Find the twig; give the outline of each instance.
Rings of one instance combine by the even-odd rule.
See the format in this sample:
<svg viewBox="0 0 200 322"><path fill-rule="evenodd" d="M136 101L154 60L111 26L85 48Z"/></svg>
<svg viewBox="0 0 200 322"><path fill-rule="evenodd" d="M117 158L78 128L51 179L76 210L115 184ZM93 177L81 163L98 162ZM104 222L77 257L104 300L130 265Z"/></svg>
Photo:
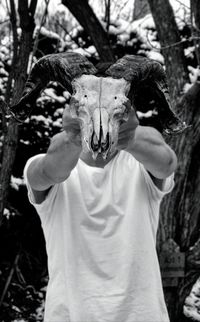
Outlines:
<svg viewBox="0 0 200 322"><path fill-rule="evenodd" d="M2 24L6 23L10 21L10 19L7 19L3 21L0 21L0 24Z"/></svg>
<svg viewBox="0 0 200 322"><path fill-rule="evenodd" d="M13 265L10 271L10 273L7 279L3 292L0 299L0 308L2 304L6 295L7 291L12 279L14 273L18 263L20 256L21 249L17 254L14 261Z"/></svg>
<svg viewBox="0 0 200 322"><path fill-rule="evenodd" d="M150 46L157 51L160 52L160 50L168 49L169 48L174 47L183 43L188 42L194 40L200 40L200 37L198 37L192 36L187 39L182 40L165 46L162 46L158 48L152 45L150 40L149 39L149 35L148 37L149 31L147 31L147 40Z"/></svg>
<svg viewBox="0 0 200 322"><path fill-rule="evenodd" d="M6 6L8 13L9 17L10 15L11 14L9 9L8 0L6 0Z"/></svg>
<svg viewBox="0 0 200 322"><path fill-rule="evenodd" d="M177 2L185 7L185 8L190 9L190 7L185 4L181 1L180 0L176 0L176 2Z"/></svg>
<svg viewBox="0 0 200 322"><path fill-rule="evenodd" d="M17 62L18 56L18 42L17 27L16 10L14 0L10 0L10 13L9 11L11 26L12 26L13 40L13 55L11 68L11 72L10 72L7 84L5 96L5 100L8 105L10 101L12 82L15 75L15 67Z"/></svg>
<svg viewBox="0 0 200 322"><path fill-rule="evenodd" d="M16 272L18 279L21 284L26 285L26 282L24 277L18 265L16 265Z"/></svg>
<svg viewBox="0 0 200 322"><path fill-rule="evenodd" d="M70 32L60 23L58 19L56 19L57 24L65 31L67 35L69 35L70 38L73 42L74 40L75 45L76 43L78 47L82 47L81 46L78 41L77 41L73 38L72 37L70 34Z"/></svg>
<svg viewBox="0 0 200 322"><path fill-rule="evenodd" d="M128 4L129 0L126 0L122 5L122 6L117 5L117 0L114 4L114 7L112 11L113 12L116 10L118 10L117 16L117 20L118 19L121 13L121 12L126 6ZM117 9L115 8L119 8L119 10Z"/></svg>
<svg viewBox="0 0 200 322"><path fill-rule="evenodd" d="M11 91L12 87L12 82L14 78L15 74L15 67L17 62L18 56L18 39L17 30L16 15L16 11L15 7L14 0L10 0L10 8L9 10L8 0L6 0L6 2L8 13L10 17L11 27L12 25L13 39L13 55L11 67L11 71L8 78L5 95L5 102L7 103L0 102L1 108L3 112L2 115L2 128L4 133L8 132L7 131L6 115L8 114L7 112L7 108L6 104L10 104Z"/></svg>
<svg viewBox="0 0 200 322"><path fill-rule="evenodd" d="M45 8L40 24L39 29L37 31L36 37L34 43L32 54L30 66L30 70L32 67L33 63L33 59L38 47L39 40L39 36L41 31L41 29L45 23L46 22L46 18L48 13L48 7L50 0L45 0L46 5Z"/></svg>
<svg viewBox="0 0 200 322"><path fill-rule="evenodd" d="M189 3L191 3L190 12L190 16L191 28L191 32L192 38L195 34L195 32L193 22L193 10L192 1ZM195 37L194 44L195 48L195 52L197 60L198 66L200 66L200 62L199 51L197 47L197 41L196 41L198 37ZM197 27L196 25L196 29L198 33L200 32Z"/></svg>

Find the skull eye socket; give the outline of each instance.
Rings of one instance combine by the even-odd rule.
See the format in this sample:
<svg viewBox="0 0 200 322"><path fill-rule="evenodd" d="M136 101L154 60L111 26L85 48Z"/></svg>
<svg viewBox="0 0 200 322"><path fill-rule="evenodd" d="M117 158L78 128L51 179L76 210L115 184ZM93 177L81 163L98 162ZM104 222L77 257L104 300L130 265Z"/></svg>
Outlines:
<svg viewBox="0 0 200 322"><path fill-rule="evenodd" d="M114 98L116 101L117 97L117 96L115 96Z"/></svg>

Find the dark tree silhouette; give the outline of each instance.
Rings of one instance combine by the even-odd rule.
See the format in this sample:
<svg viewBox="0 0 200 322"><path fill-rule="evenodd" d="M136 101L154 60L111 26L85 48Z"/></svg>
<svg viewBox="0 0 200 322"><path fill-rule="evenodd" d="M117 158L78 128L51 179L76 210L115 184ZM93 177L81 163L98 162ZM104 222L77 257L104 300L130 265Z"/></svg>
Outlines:
<svg viewBox="0 0 200 322"><path fill-rule="evenodd" d="M94 13L87 0L81 0L83 1L75 0L62 0L63 5L65 5L79 22L90 37L93 43L96 48L100 58L103 62L114 61L114 56L112 51L110 47L109 40L108 36L106 32L103 28L101 24L98 19Z"/></svg>
<svg viewBox="0 0 200 322"><path fill-rule="evenodd" d="M33 35L33 31L35 27L34 18L35 11L37 3L37 0L32 0L28 6L28 0L20 0L18 3L18 10L20 21L20 26L22 31L20 40L18 40L16 20L16 9L14 0L10 0L10 18L12 26L13 36L13 44L14 48L13 52L12 71L9 77L8 84L5 97L8 104L15 104L21 96L27 76L27 68L32 45ZM10 180L18 142L18 138L19 128L13 118L6 122L6 117L2 112L3 135L4 135L2 152L1 157L0 182L0 226L2 221L4 208L5 206L9 190ZM14 84L13 91L11 85L14 80Z"/></svg>

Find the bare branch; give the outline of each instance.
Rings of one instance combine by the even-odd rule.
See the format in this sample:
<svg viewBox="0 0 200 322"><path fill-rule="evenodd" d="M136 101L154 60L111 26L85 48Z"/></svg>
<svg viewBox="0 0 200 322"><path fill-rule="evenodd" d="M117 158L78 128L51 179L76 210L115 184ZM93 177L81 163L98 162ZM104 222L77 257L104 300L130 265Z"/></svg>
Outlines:
<svg viewBox="0 0 200 322"><path fill-rule="evenodd" d="M12 28L13 42L13 55L11 67L11 70L9 74L5 95L5 101L8 105L10 103L12 84L12 82L15 76L15 70L17 62L18 56L18 44L17 25L16 10L14 0L10 0L10 10L8 4L6 1L7 4L8 12L10 16L10 20ZM7 113L6 104L1 104L1 108L2 112L1 117L2 115L2 129L5 134L7 131L7 121L6 117Z"/></svg>
<svg viewBox="0 0 200 322"><path fill-rule="evenodd" d="M34 16L37 5L37 0L32 0L29 7L29 12L30 12L32 16Z"/></svg>
<svg viewBox="0 0 200 322"><path fill-rule="evenodd" d="M179 0L176 0L176 2L177 2L183 6L188 9L190 9L190 7L186 5L186 4Z"/></svg>
<svg viewBox="0 0 200 322"><path fill-rule="evenodd" d="M7 19L3 21L0 21L0 24L2 24L6 23L10 21L10 19Z"/></svg>
<svg viewBox="0 0 200 322"><path fill-rule="evenodd" d="M30 69L32 68L33 62L33 58L37 50L39 41L39 37L41 30L41 29L44 25L45 24L48 13L48 8L50 0L45 0L46 5L42 16L39 28L37 31L37 33L35 39L33 48L31 61L30 65Z"/></svg>
<svg viewBox="0 0 200 322"><path fill-rule="evenodd" d="M73 42L74 40L74 43L78 45L78 47L81 47L81 45L78 41L78 40L75 39L71 36L69 31L60 23L58 19L56 21L57 23L65 32L70 38Z"/></svg>
<svg viewBox="0 0 200 322"><path fill-rule="evenodd" d="M13 265L11 269L5 285L4 288L3 292L0 299L0 308L2 304L8 289L11 282L12 278L17 266L20 256L21 249L17 254L14 261Z"/></svg>
<svg viewBox="0 0 200 322"><path fill-rule="evenodd" d="M9 17L10 15L10 11L8 3L8 0L6 0L6 6Z"/></svg>
<svg viewBox="0 0 200 322"><path fill-rule="evenodd" d="M198 37L192 36L187 39L181 40L177 42L175 42L171 44L164 46L162 46L158 48L155 46L153 46L149 38L149 31L147 31L147 40L148 42L151 47L152 48L159 52L162 50L177 46L183 43L192 41L193 40L200 40L200 37Z"/></svg>

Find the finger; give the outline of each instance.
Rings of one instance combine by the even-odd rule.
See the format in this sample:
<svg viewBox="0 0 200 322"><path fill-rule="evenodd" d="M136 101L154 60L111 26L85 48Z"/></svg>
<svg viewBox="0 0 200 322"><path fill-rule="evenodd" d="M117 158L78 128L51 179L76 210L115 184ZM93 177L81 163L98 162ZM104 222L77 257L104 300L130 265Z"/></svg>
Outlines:
<svg viewBox="0 0 200 322"><path fill-rule="evenodd" d="M80 119L78 117L74 117L71 112L69 108L65 108L64 112L63 113L63 120L69 121L71 120L75 121L73 122L78 124L79 122L80 124Z"/></svg>

